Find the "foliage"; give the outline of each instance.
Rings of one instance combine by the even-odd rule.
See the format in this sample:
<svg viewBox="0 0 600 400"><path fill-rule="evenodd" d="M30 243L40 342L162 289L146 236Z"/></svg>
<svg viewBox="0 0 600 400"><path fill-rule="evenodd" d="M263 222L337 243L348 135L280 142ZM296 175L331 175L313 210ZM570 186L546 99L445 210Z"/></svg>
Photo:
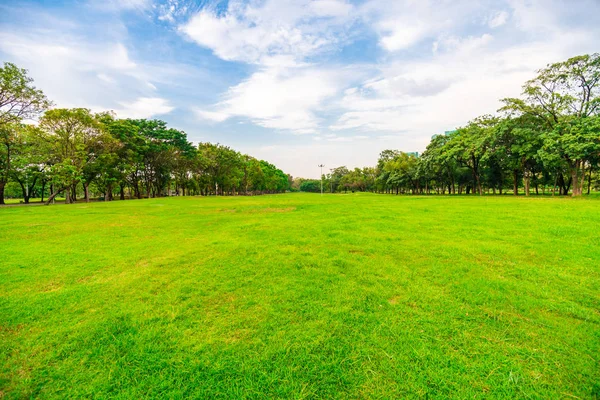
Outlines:
<svg viewBox="0 0 600 400"><path fill-rule="evenodd" d="M51 104L42 91L37 89L32 85L33 79L27 75L27 71L19 68L15 65L11 63L5 62L2 68L0 66L0 128L11 123L18 123L25 119L33 118L48 108Z"/></svg>

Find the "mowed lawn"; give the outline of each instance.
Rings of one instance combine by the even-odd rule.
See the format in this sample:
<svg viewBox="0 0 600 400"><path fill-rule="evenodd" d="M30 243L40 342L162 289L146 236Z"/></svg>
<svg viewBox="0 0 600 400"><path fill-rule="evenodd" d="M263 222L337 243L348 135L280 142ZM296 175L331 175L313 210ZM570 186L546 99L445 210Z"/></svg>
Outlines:
<svg viewBox="0 0 600 400"><path fill-rule="evenodd" d="M600 398L600 198L429 197L362 194L319 195L302 193L270 196L209 198L192 197L86 204L1 208L0 218L0 397L9 398L254 398Z"/></svg>

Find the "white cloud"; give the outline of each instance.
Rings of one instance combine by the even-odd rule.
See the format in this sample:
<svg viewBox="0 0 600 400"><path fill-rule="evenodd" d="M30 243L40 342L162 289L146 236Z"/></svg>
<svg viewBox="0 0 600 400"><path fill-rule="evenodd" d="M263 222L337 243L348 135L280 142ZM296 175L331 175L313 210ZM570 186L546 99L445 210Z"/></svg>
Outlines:
<svg viewBox="0 0 600 400"><path fill-rule="evenodd" d="M95 108L104 105L108 107L115 104L115 99L130 97L133 92L143 95L149 88L150 73L145 72L145 67L131 60L123 43L106 43L96 44L81 40L74 36L62 36L53 32L49 33L45 31L7 32L0 32L4 40L0 41L0 51L7 55L12 61L27 68L38 86L59 106L66 107L85 106Z"/></svg>
<svg viewBox="0 0 600 400"><path fill-rule="evenodd" d="M98 73L97 75L98 79L99 79L107 83L113 83L116 81L105 73Z"/></svg>
<svg viewBox="0 0 600 400"><path fill-rule="evenodd" d="M469 1L431 0L229 0L198 3L185 0L166 0L159 4L151 0L107 1L92 0L107 13L101 13L112 25L102 37L92 37L100 25L90 27L57 17L35 16L29 26L0 26L0 52L4 58L29 69L37 84L60 106L84 106L96 109L117 109L121 116L144 117L168 113L180 104L190 104L190 116L172 115L170 124L189 123L190 139L219 140L226 135L234 148L271 160L293 174L309 175L313 164L358 166L372 165L382 148L395 148L421 152L433 134L464 124L477 115L496 111L500 97L519 95L521 84L547 63L596 50L600 29L594 17L600 13L598 0L533 0ZM185 46L170 46L172 37L152 43L136 43L138 30L127 30L130 18L158 24L158 29L174 27L177 34L209 50L220 59L235 62L215 73L213 60L203 52L181 58L199 60L197 68L148 62L147 46L156 44L155 58L189 49ZM271 130L314 134L309 138L273 134L255 150L247 123ZM219 123L236 118L224 134ZM201 75L208 84L197 84ZM353 48L352 40L361 41ZM286 140L300 145L286 145Z"/></svg>
<svg viewBox="0 0 600 400"><path fill-rule="evenodd" d="M140 118L144 116L163 114L172 110L173 106L159 94L156 82L172 88L175 80L188 79L191 71L176 65L149 64L133 60L123 41L95 41L77 34L83 27L74 23L65 25L69 27L68 33L62 32L55 27L0 27L0 52L5 59L27 68L37 87L41 88L57 107L86 107L96 111L115 109L129 116ZM53 21L55 26L63 26L59 21Z"/></svg>
<svg viewBox="0 0 600 400"><path fill-rule="evenodd" d="M506 11L499 11L487 21L490 28L497 28L504 25L508 21L509 15Z"/></svg>
<svg viewBox="0 0 600 400"><path fill-rule="evenodd" d="M488 33L478 37L456 38L439 38L441 51L432 58L424 60L398 61L381 68L380 78L366 82L361 86L346 90L340 104L345 111L329 128L336 131L355 130L378 132L387 131L391 132L406 131L407 135L421 139L424 147L431 135L455 128L482 114L495 112L500 106L499 98L519 96L523 83L548 62L565 59L571 56L593 50L594 41L581 32L562 32L551 40L520 43L501 50L490 45L493 39Z"/></svg>
<svg viewBox="0 0 600 400"><path fill-rule="evenodd" d="M222 121L232 116L248 117L257 125L267 128L291 130L296 133L316 133L319 125L319 119L314 111L322 107L325 101L338 93L344 81L344 74L334 70L309 67L290 68L265 68L255 73L239 84L230 88L223 101L217 104L214 111L203 110L196 113L200 118L216 121Z"/></svg>
<svg viewBox="0 0 600 400"><path fill-rule="evenodd" d="M381 30L385 32L381 38L381 44L387 51L395 51L405 49L416 43L426 35L429 31L429 27L417 21L407 22L388 20L380 24Z"/></svg>
<svg viewBox="0 0 600 400"><path fill-rule="evenodd" d="M449 31L474 17L482 6L474 2L458 2L423 0L399 0L392 2L384 0L368 0L361 8L361 17L372 27L379 37L379 45L387 51L392 53L408 49L426 40L434 38L441 33Z"/></svg>
<svg viewBox="0 0 600 400"><path fill-rule="evenodd" d="M160 98L141 97L132 102L119 102L121 108L114 110L120 118L126 118L139 119L146 118L150 118L154 116L167 114L174 109L169 103L167 99Z"/></svg>
<svg viewBox="0 0 600 400"><path fill-rule="evenodd" d="M343 1L335 0L314 0L307 4L313 15L319 16L340 17L345 17L351 14L352 9L352 5Z"/></svg>
<svg viewBox="0 0 600 400"><path fill-rule="evenodd" d="M264 60L271 57L286 56L290 59L298 60L315 53L338 41L341 37L333 35L336 27L342 25L351 12L352 6L344 1L338 0L268 0L258 4L252 3L245 5L235 2L230 3L225 13L219 13L209 8L202 9L183 24L178 27L179 31L202 46L211 49L215 55L225 60L239 61L262 64ZM326 24L307 20L314 19L320 20L326 19Z"/></svg>
<svg viewBox="0 0 600 400"><path fill-rule="evenodd" d="M231 115L227 113L221 112L210 111L199 109L195 109L194 111L196 115L197 115L199 119L204 120L216 122L222 122L231 117Z"/></svg>

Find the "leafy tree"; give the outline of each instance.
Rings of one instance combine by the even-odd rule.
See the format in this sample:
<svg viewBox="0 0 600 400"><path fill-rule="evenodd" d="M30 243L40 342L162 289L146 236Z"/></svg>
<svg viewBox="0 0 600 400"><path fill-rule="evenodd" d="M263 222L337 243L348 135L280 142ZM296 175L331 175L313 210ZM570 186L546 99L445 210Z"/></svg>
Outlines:
<svg viewBox="0 0 600 400"><path fill-rule="evenodd" d="M50 103L41 90L36 89L32 84L34 80L28 76L26 70L22 69L11 63L4 63L0 70L0 204L4 204L4 189L13 171L11 167L14 150L18 147L17 138L17 133L22 120L35 117L49 107Z"/></svg>
<svg viewBox="0 0 600 400"><path fill-rule="evenodd" d="M316 180L310 179L308 180L304 180L300 185L299 190L303 192L321 193L321 180Z"/></svg>
<svg viewBox="0 0 600 400"><path fill-rule="evenodd" d="M0 125L0 204L5 204L5 188L12 172L12 163L15 151L18 146L17 138L18 124L13 123L9 124Z"/></svg>
<svg viewBox="0 0 600 400"><path fill-rule="evenodd" d="M5 62L2 68L0 66L0 128L8 124L21 122L23 119L27 119L35 117L52 105L41 90L37 89L32 85L33 79L28 76L26 70L22 69L11 63Z"/></svg>
<svg viewBox="0 0 600 400"><path fill-rule="evenodd" d="M600 111L600 54L596 54L573 57L563 62L551 64L538 71L538 76L523 85L523 98L508 98L503 100L505 104L502 110L530 116L538 120L543 132L544 145L541 151L541 158L555 160L555 155L559 155L570 176L573 197L582 194L581 185L585 167L595 152L594 146L587 146L584 142L595 131L595 123L592 117L597 116ZM588 118L592 118L592 122L587 122Z"/></svg>
<svg viewBox="0 0 600 400"><path fill-rule="evenodd" d="M452 134L449 144L449 153L462 165L466 167L471 171L473 182L473 189L477 189L479 196L483 194L481 178L482 172L482 162L490 144L490 132L494 129L497 119L490 116L484 116L471 121L466 127L460 128Z"/></svg>
<svg viewBox="0 0 600 400"><path fill-rule="evenodd" d="M32 125L18 124L15 131L17 137L13 157L12 167L10 173L10 178L14 181L18 183L22 191L22 196L25 204L29 203L30 198L38 181L45 178L45 163L46 149L45 145L39 138L39 129Z"/></svg>
<svg viewBox="0 0 600 400"><path fill-rule="evenodd" d="M51 202L58 193L65 191L65 200L67 204L75 201L76 187L84 178L84 169L93 155L89 149L101 134L97 119L88 109L80 108L73 109L55 109L47 111L40 120L40 125L42 137L47 143L49 150L48 162L50 166L51 178L56 190L50 197L47 202Z"/></svg>

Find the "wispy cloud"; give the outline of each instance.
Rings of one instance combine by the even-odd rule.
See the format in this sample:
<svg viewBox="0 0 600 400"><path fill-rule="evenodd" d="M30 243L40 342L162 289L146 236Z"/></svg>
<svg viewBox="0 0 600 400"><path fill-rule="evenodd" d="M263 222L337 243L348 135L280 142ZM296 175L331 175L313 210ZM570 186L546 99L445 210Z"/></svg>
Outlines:
<svg viewBox="0 0 600 400"><path fill-rule="evenodd" d="M126 118L140 119L143 118L149 118L170 113L175 108L170 105L168 100L161 98L141 97L132 102L120 102L120 107L114 110L119 117Z"/></svg>
<svg viewBox="0 0 600 400"><path fill-rule="evenodd" d="M186 22L178 27L179 31L200 45L212 50L215 55L225 60L264 64L271 57L284 56L297 60L301 60L327 48L340 40L340 34L351 15L353 6L344 0L320 0L306 1L284 0L269 0L261 3L249 3L231 2L225 12L219 12L213 8L206 8L199 11Z"/></svg>
<svg viewBox="0 0 600 400"><path fill-rule="evenodd" d="M60 106L83 106L95 109L113 109L123 116L168 118L171 124L186 129L192 140L216 140L269 159L293 174L305 174L306 166L323 162L351 166L371 164L383 146L419 152L426 145L431 135L461 125L480 114L496 111L499 97L518 95L524 82L545 64L583 53L598 51L600 3L596 0L569 2L561 0L491 0L456 2L444 0L265 0L197 1L187 0L91 0L61 4L59 0L50 7L26 3L0 5L0 57L29 69L37 84Z"/></svg>

